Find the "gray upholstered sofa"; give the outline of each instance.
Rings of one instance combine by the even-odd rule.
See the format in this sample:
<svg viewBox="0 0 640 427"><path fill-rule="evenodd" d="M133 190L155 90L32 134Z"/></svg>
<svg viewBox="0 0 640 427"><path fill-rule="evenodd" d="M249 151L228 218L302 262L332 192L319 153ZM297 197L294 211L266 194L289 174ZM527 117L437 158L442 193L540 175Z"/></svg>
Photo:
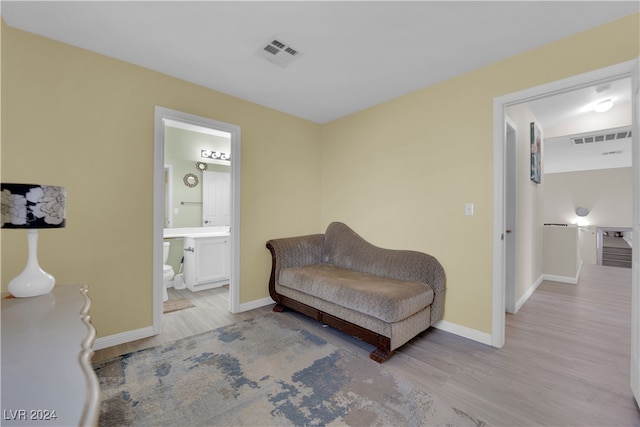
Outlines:
<svg viewBox="0 0 640 427"><path fill-rule="evenodd" d="M270 294L276 304L273 311L282 311L285 306L359 338L376 346L370 357L380 363L391 357L393 351L442 318L443 314L445 290L445 275L441 264L432 256L417 251L383 249L370 244L343 223L334 222L329 225L325 234L320 234L269 240L266 244L272 255L272 268L269 286Z"/></svg>

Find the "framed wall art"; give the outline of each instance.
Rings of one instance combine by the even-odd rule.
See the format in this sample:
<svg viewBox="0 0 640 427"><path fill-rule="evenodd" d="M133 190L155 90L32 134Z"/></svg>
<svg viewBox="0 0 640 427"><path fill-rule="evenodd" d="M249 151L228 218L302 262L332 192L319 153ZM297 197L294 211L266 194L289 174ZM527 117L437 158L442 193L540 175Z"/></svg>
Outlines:
<svg viewBox="0 0 640 427"><path fill-rule="evenodd" d="M530 150L531 166L530 179L537 184L541 183L542 163L541 140L541 134L540 130L534 122L530 122Z"/></svg>

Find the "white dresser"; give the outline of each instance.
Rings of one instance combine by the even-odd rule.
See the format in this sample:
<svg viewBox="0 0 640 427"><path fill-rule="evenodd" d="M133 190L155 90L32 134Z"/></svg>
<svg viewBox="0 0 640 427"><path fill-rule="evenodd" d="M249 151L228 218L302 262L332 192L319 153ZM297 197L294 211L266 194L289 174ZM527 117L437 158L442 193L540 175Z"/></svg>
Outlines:
<svg viewBox="0 0 640 427"><path fill-rule="evenodd" d="M98 422L100 395L99 383L91 365L92 349L96 333L90 322L88 288L83 285L57 285L50 294L29 298L13 298L4 294L1 303L1 397L1 426L95 426Z"/></svg>

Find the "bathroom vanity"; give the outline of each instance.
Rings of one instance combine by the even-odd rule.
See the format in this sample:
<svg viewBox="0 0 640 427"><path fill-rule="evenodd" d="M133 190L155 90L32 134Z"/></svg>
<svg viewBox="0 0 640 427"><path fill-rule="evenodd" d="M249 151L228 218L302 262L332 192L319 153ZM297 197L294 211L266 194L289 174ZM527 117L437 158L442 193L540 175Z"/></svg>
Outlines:
<svg viewBox="0 0 640 427"><path fill-rule="evenodd" d="M193 292L222 286L229 283L230 277L230 236L229 227L219 227L215 227L165 229L163 238L168 239L177 239L182 240L184 265L183 280L188 289Z"/></svg>
<svg viewBox="0 0 640 427"><path fill-rule="evenodd" d="M188 236L184 238L184 280L187 288L193 292L218 287L229 283L229 266L230 262L229 249L229 236L205 236Z"/></svg>

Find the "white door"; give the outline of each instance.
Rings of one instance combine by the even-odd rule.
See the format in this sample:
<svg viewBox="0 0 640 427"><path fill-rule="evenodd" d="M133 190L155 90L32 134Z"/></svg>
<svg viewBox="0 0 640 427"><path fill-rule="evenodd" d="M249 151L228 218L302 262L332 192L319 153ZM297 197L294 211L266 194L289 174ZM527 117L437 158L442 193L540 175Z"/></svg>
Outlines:
<svg viewBox="0 0 640 427"><path fill-rule="evenodd" d="M633 111L632 124L632 136L633 174L634 178L633 187L633 193L634 197L632 221L632 240L633 244L632 257L632 299L631 350L631 387L637 403L640 407L640 57L636 59L632 74L632 107Z"/></svg>
<svg viewBox="0 0 640 427"><path fill-rule="evenodd" d="M516 125L508 118L505 122L505 149L506 153L505 172L505 249L505 310L510 313L516 313L516 266L517 262L516 251L516 223L517 203L516 199L517 189L517 142Z"/></svg>
<svg viewBox="0 0 640 427"><path fill-rule="evenodd" d="M230 213L231 209L231 195L230 174L222 172L203 171L203 215L202 226L229 226L231 223Z"/></svg>
<svg viewBox="0 0 640 427"><path fill-rule="evenodd" d="M164 228L169 228L173 227L173 190L172 186L173 178L173 165L164 165L164 213L165 211L164 220Z"/></svg>

